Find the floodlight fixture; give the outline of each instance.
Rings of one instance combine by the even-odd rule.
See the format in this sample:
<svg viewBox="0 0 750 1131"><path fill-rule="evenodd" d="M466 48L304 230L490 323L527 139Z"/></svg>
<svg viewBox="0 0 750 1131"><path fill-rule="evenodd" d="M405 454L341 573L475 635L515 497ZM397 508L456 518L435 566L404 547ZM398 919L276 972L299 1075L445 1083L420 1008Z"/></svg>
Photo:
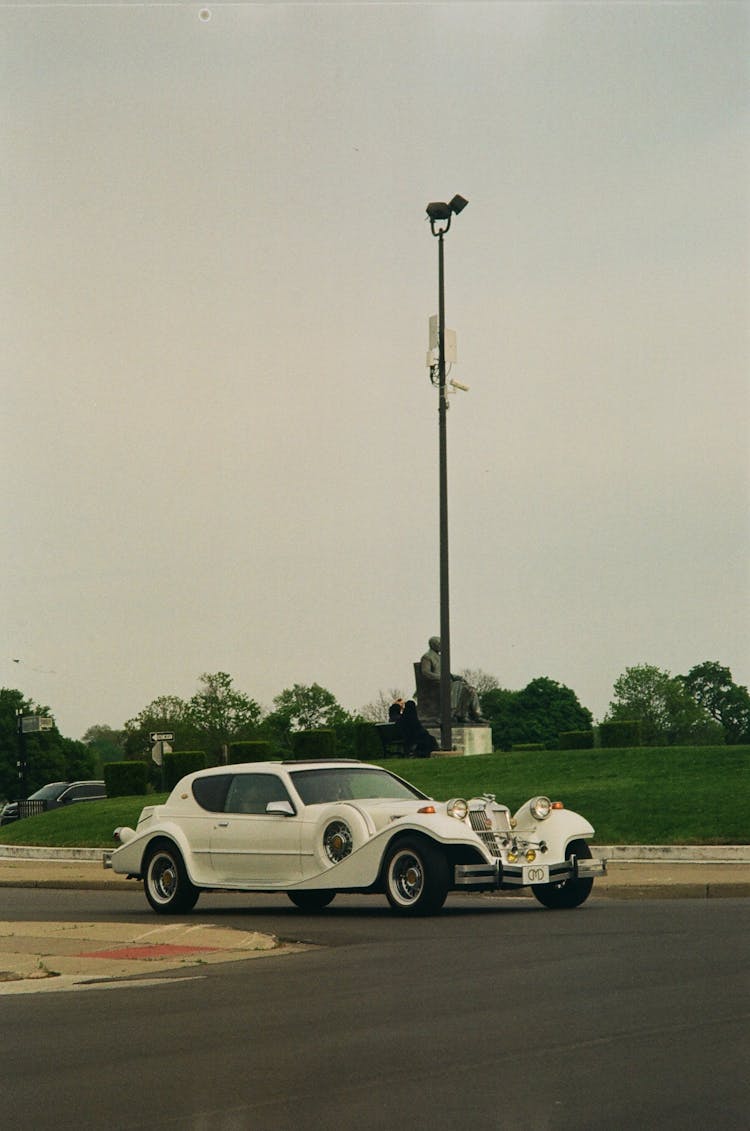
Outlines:
<svg viewBox="0 0 750 1131"><path fill-rule="evenodd" d="M431 225L432 235L439 236L445 234L450 228L452 216L461 212L469 202L457 193L449 203L441 202L432 202L428 204L426 210ZM436 224L445 225L436 229Z"/></svg>

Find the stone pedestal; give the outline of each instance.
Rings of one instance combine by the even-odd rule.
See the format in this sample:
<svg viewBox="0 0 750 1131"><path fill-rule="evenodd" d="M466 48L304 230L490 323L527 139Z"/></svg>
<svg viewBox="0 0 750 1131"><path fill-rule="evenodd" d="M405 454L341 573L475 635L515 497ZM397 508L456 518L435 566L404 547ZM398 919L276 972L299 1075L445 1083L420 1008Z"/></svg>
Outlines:
<svg viewBox="0 0 750 1131"><path fill-rule="evenodd" d="M487 725L464 725L454 724L452 728L452 743L455 748L454 753L459 756L467 756L489 754L493 752L491 727ZM428 726L426 729L441 743L441 732L439 727Z"/></svg>

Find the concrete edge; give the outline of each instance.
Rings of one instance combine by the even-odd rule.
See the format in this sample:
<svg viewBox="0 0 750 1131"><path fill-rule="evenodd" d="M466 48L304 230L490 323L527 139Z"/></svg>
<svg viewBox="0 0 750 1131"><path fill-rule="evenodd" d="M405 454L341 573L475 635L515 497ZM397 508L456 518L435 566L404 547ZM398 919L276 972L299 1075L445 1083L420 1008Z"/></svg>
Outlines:
<svg viewBox="0 0 750 1131"><path fill-rule="evenodd" d="M594 856L615 863L729 863L750 864L750 845L600 845L592 842L591 847ZM113 844L110 848L57 848L34 846L0 845L0 860L4 859L91 863L101 864L104 853L112 850L117 846Z"/></svg>

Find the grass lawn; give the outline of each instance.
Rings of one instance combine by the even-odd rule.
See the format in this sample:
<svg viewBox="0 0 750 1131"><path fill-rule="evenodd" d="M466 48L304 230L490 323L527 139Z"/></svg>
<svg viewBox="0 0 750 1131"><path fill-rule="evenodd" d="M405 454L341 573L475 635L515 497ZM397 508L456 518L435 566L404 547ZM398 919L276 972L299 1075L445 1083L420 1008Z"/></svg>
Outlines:
<svg viewBox="0 0 750 1131"><path fill-rule="evenodd" d="M529 797L542 792L584 815L596 827L595 841L601 844L741 844L750 842L750 747L718 747L714 746L497 754L464 758L389 760L383 764L437 800L491 792L513 811ZM118 825L135 825L143 805L158 803L165 795L108 799L55 810L0 828L0 843L76 847L113 847L112 830Z"/></svg>

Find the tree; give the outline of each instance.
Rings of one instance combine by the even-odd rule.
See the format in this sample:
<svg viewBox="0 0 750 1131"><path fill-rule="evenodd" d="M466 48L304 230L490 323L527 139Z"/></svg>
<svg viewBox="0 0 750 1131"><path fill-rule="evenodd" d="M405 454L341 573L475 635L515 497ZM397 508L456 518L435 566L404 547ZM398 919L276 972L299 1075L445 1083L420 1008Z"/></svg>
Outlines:
<svg viewBox="0 0 750 1131"><path fill-rule="evenodd" d="M214 760L221 760L224 746L228 743L252 738L256 734L261 718L261 709L258 703L232 687L232 677L226 673L218 672L213 674L205 673L200 677L200 688L187 704L186 716L202 739L203 747Z"/></svg>
<svg viewBox="0 0 750 1131"><path fill-rule="evenodd" d="M649 664L640 664L627 669L614 683L614 696L604 721L636 720L640 722L644 744L656 745L686 743L710 737L711 721L709 714L689 693L682 679Z"/></svg>
<svg viewBox="0 0 750 1131"><path fill-rule="evenodd" d="M174 747L180 749L197 749L198 736L188 713L187 703L178 697L171 695L165 695L157 698L145 707L133 718L125 722L124 727L125 736L124 743L125 756L129 758L140 759L148 756L151 744L149 734L156 731L170 731L175 734Z"/></svg>
<svg viewBox="0 0 750 1131"><path fill-rule="evenodd" d="M539 677L531 681L522 691L513 691L497 688L488 691L480 698L484 716L491 722L494 746L501 749L510 749L513 745L529 743L551 744L556 742L559 734L565 731L592 729L592 713L582 706L573 690L547 677Z"/></svg>
<svg viewBox="0 0 750 1131"><path fill-rule="evenodd" d="M88 728L82 737L81 741L91 752L97 761L100 775L104 765L109 762L122 760L124 756L126 734L125 730L116 730L105 724L96 724Z"/></svg>
<svg viewBox="0 0 750 1131"><path fill-rule="evenodd" d="M175 749L190 750L203 750L214 765L222 760L224 745L234 741L252 738L257 734L261 716L261 707L246 695L233 688L231 676L223 672L202 674L199 681L199 689L187 702L174 695L161 696L148 705L134 718L125 723L125 749L128 757L141 758L147 755L151 745L150 732L166 731L174 734L173 745Z"/></svg>
<svg viewBox="0 0 750 1131"><path fill-rule="evenodd" d="M735 684L729 668L721 665L715 661L707 661L693 667L687 675L680 677L687 691L694 701L709 714L712 719L723 727L727 744L735 745L750 742L750 694L745 686Z"/></svg>
<svg viewBox="0 0 750 1131"><path fill-rule="evenodd" d="M273 709L263 721L263 730L281 751L290 747L290 734L295 731L329 728L335 730L337 737L337 746L339 754L351 755L354 747L353 728L357 717L351 715L342 708L330 691L315 683L309 686L297 684L281 692L273 701Z"/></svg>
<svg viewBox="0 0 750 1131"><path fill-rule="evenodd" d="M50 708L35 703L18 690L3 688L0 692L0 797L16 798L21 791L17 764L23 743L26 766L26 796L50 781L88 779L94 777L96 772L96 759L83 743L63 737L54 724L49 730L26 734L19 738L18 714L50 717Z"/></svg>
<svg viewBox="0 0 750 1131"><path fill-rule="evenodd" d="M391 705L395 700L410 698L399 688L394 688L389 691L380 690L376 699L362 706L358 713L363 720L374 723L380 723L388 720L388 712Z"/></svg>
<svg viewBox="0 0 750 1131"><path fill-rule="evenodd" d="M315 683L308 686L296 684L290 689L285 689L273 701L273 715L285 720L290 730L308 730L329 727L334 727L349 718L347 712L340 706L332 693Z"/></svg>
<svg viewBox="0 0 750 1131"><path fill-rule="evenodd" d="M499 688L499 684L497 678L481 669L464 668L458 673L469 685L474 687L481 701L482 696L491 691Z"/></svg>

